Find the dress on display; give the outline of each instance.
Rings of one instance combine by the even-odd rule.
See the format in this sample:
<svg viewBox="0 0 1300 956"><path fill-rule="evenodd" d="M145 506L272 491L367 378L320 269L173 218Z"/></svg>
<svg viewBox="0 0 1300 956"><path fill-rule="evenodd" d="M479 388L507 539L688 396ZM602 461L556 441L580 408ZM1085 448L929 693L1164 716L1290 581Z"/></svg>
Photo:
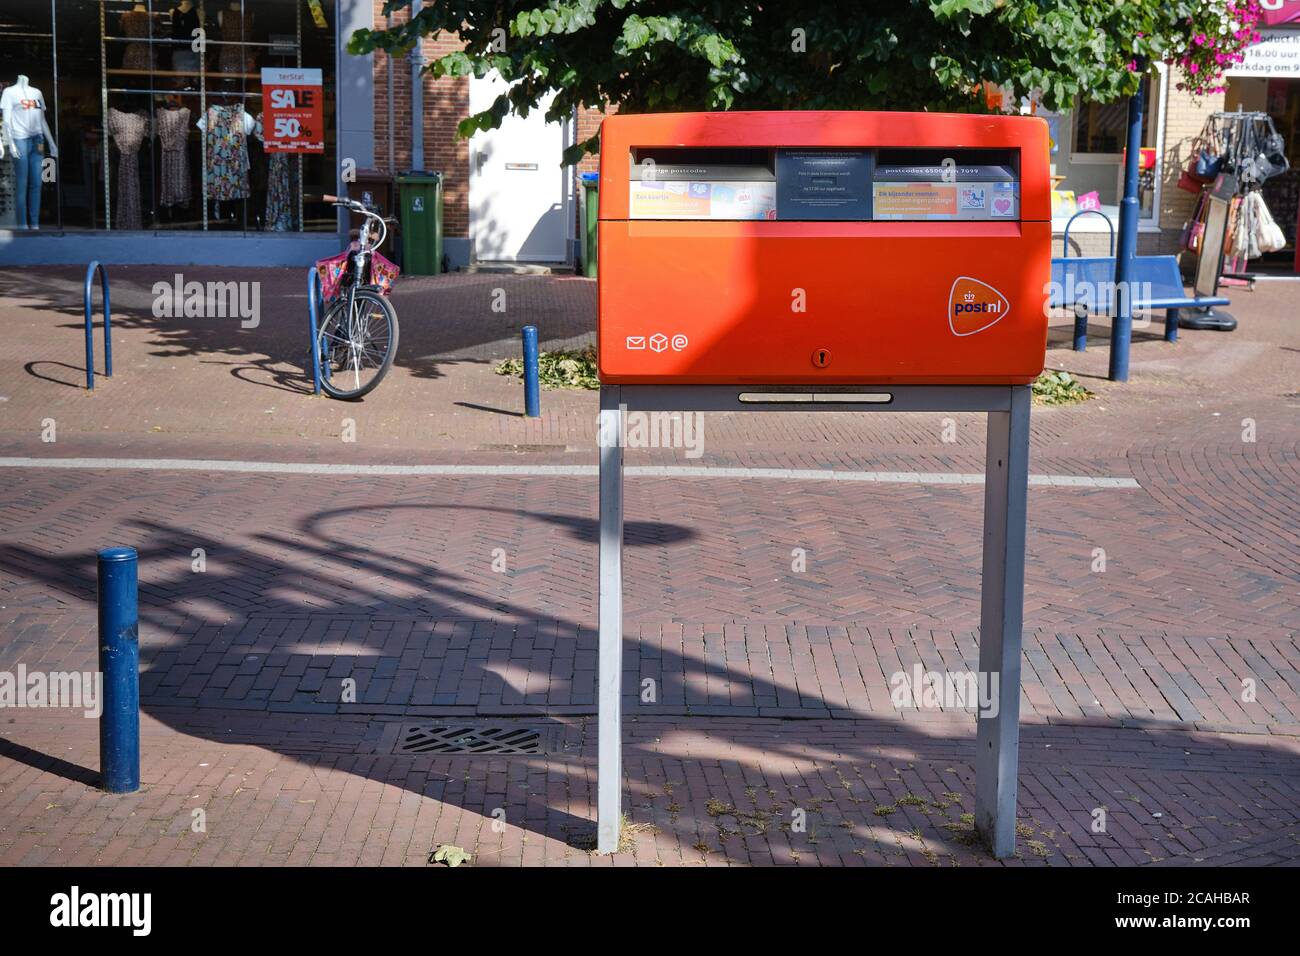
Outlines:
<svg viewBox="0 0 1300 956"><path fill-rule="evenodd" d="M232 45L222 45L220 50L219 71L226 73L244 73L247 68L247 48L241 44L251 38L253 19L252 13L246 12L242 13L228 9L221 11L222 21L221 26L222 40Z"/></svg>
<svg viewBox="0 0 1300 956"><path fill-rule="evenodd" d="M267 194L264 231L284 232L293 230L293 214L290 154L281 152L268 152L268 167ZM256 118L256 134L264 143L262 116L259 112Z"/></svg>
<svg viewBox="0 0 1300 956"><path fill-rule="evenodd" d="M176 43L172 56L173 69L179 72L197 72L200 66L198 53L193 51L191 46L195 38L193 33L201 27L197 7L191 7L190 11L184 11L179 8L174 8L170 11L171 17L171 36Z"/></svg>
<svg viewBox="0 0 1300 956"><path fill-rule="evenodd" d="M188 162L187 146L191 112L188 108L162 109L156 113L157 134L161 148L161 192L160 201L163 206L187 206L191 201L192 193L191 180Z"/></svg>
<svg viewBox="0 0 1300 956"><path fill-rule="evenodd" d="M208 183L208 197L216 201L246 199L249 194L249 159L243 105L237 104L232 106L209 106L205 118L205 160Z"/></svg>
<svg viewBox="0 0 1300 956"><path fill-rule="evenodd" d="M123 68L130 70L152 70L156 66L152 52L152 44L145 42L133 42L126 45L123 60ZM135 38L149 38L151 31L151 15L145 11L127 11L122 14L122 29L125 36Z"/></svg>
<svg viewBox="0 0 1300 956"><path fill-rule="evenodd" d="M14 160L7 152L4 157L0 159L0 228L12 228L16 223L17 202L16 198L17 186Z"/></svg>
<svg viewBox="0 0 1300 956"><path fill-rule="evenodd" d="M142 206L138 156L140 148L149 135L149 119L144 114L124 112L110 107L108 114L108 128L114 144L119 152L118 177L115 199L115 228L125 230L137 230L142 228Z"/></svg>
<svg viewBox="0 0 1300 956"><path fill-rule="evenodd" d="M15 163L18 152L9 132L7 124L0 123L0 228L12 228L17 223L17 177Z"/></svg>

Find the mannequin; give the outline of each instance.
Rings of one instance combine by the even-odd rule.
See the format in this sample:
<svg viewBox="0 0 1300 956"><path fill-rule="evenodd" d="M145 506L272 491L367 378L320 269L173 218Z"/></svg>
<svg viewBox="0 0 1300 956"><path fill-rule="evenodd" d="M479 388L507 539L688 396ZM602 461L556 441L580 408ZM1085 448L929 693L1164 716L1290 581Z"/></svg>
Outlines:
<svg viewBox="0 0 1300 956"><path fill-rule="evenodd" d="M0 96L0 111L15 154L17 229L39 229L43 158L47 154L56 160L58 156L57 146L46 119L46 108L42 92L31 85L27 75L19 75L15 84L5 89Z"/></svg>
<svg viewBox="0 0 1300 956"><path fill-rule="evenodd" d="M182 0L170 10L171 24L171 38L176 44L172 57L173 69L179 72L199 72L199 54L191 48L195 38L193 33L201 27L199 15L192 0Z"/></svg>

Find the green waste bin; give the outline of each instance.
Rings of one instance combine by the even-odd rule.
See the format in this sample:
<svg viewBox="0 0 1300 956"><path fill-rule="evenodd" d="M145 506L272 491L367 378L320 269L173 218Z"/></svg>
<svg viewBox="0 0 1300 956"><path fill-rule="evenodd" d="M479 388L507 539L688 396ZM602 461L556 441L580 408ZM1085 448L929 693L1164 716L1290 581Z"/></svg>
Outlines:
<svg viewBox="0 0 1300 956"><path fill-rule="evenodd" d="M583 229L582 233L581 254L584 276L596 278L598 271L598 244L597 233L598 211L598 173L585 173L581 175L583 199L582 208Z"/></svg>
<svg viewBox="0 0 1300 956"><path fill-rule="evenodd" d="M400 212L399 216L402 232L403 259L402 268L407 275L438 275L442 270L443 242L442 226L443 220L442 175L436 172L413 172L398 175Z"/></svg>

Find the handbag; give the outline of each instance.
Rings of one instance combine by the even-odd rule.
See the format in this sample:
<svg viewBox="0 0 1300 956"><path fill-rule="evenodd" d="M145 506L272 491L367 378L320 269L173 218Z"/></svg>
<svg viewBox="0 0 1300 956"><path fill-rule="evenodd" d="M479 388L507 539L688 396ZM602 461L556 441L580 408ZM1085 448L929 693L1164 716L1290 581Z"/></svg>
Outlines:
<svg viewBox="0 0 1300 956"><path fill-rule="evenodd" d="M1188 169L1184 168L1181 172L1177 183L1177 187L1190 193L1199 194L1202 192L1205 182L1199 179Z"/></svg>
<svg viewBox="0 0 1300 956"><path fill-rule="evenodd" d="M1203 190L1194 208L1191 218L1185 222L1180 237L1180 248L1199 254L1205 231L1204 215L1206 202L1206 194Z"/></svg>
<svg viewBox="0 0 1300 956"><path fill-rule="evenodd" d="M1265 253L1277 251L1285 247L1286 243L1285 235L1272 216L1261 193L1252 193L1250 198L1255 204L1255 238L1261 253Z"/></svg>
<svg viewBox="0 0 1300 956"><path fill-rule="evenodd" d="M1222 155L1212 154L1208 148L1202 148L1199 153L1194 166L1194 175L1206 181L1213 180L1222 169L1223 159Z"/></svg>

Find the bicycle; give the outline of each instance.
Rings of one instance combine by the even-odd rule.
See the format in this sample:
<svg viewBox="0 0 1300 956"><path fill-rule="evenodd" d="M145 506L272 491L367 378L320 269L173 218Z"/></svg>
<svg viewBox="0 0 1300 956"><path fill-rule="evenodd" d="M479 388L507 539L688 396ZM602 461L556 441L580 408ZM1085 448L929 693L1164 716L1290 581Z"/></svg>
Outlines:
<svg viewBox="0 0 1300 956"><path fill-rule="evenodd" d="M317 263L318 268L323 267L322 296L325 308L315 344L321 362L321 387L334 399L357 400L375 388L391 368L397 349L399 334L397 313L386 295L398 270L377 252L387 236L387 223L382 217L358 201L327 195L323 199L335 206L342 206L365 217L358 240L352 242L344 253Z"/></svg>

